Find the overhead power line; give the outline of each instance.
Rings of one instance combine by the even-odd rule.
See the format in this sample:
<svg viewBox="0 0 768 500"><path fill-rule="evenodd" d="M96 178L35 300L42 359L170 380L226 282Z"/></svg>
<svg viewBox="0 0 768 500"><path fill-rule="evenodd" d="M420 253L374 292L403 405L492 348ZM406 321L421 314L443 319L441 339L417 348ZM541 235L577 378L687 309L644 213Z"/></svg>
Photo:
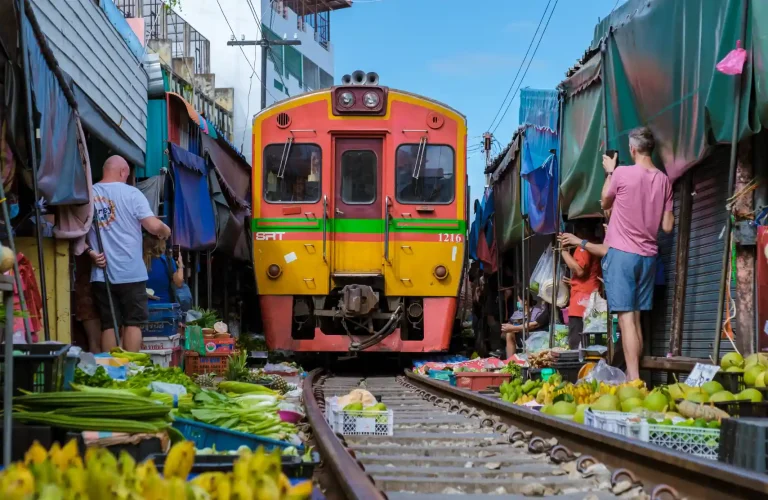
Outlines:
<svg viewBox="0 0 768 500"><path fill-rule="evenodd" d="M527 58L546 15L552 0L548 0L547 4L529 44L529 45L510 86L505 97L500 105L492 122L488 129L489 131L493 127L507 100L514 87L518 77Z"/></svg>
<svg viewBox="0 0 768 500"><path fill-rule="evenodd" d="M514 93L501 117L492 131L494 133L502 122L512 104L517 93L520 89L527 73L543 39L555 10L558 4L559 0L555 0L555 2L545 24L540 37L537 43L533 53L520 80Z"/></svg>

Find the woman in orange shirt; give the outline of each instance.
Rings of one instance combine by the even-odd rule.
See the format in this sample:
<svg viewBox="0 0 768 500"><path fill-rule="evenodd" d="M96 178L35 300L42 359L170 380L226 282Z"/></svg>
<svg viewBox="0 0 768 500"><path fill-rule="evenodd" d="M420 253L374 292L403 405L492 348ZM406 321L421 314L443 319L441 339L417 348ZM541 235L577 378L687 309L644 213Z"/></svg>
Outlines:
<svg viewBox="0 0 768 500"><path fill-rule="evenodd" d="M594 238L594 230L585 223L579 223L575 228L576 237L580 240L572 255L566 246L566 242L561 236L562 254L563 259L571 272L571 282L570 301L568 309L569 323L569 349L578 349L583 331L583 318L586 306L592 293L599 290L601 274L600 258L587 251L587 244L592 242Z"/></svg>

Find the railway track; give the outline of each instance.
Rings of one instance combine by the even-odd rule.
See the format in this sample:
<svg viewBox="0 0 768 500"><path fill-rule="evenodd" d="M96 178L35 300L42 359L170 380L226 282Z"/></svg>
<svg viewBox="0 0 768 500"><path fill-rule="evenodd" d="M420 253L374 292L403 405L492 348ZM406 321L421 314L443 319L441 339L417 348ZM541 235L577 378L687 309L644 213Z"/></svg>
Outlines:
<svg viewBox="0 0 768 500"><path fill-rule="evenodd" d="M351 499L430 500L458 494L473 499L497 497L512 498L538 497L573 500L580 499L600 500L613 498L690 499L757 498L768 496L768 477L714 462L676 453L513 406L491 396L455 388L408 372L401 377L331 377L317 369L309 375L304 388L305 405L316 443L346 497ZM336 436L323 418L325 397L341 396L358 387L364 388L381 399L394 413L394 436Z"/></svg>

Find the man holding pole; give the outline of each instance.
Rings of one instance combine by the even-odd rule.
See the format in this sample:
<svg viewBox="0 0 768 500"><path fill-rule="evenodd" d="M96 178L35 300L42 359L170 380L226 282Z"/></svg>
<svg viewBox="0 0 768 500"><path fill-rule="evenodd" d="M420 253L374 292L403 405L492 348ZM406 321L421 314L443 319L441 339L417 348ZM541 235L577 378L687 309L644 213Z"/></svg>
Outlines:
<svg viewBox="0 0 768 500"><path fill-rule="evenodd" d="M103 179L93 186L94 202L96 213L92 229L88 236L89 247L85 250L95 264L92 270L91 278L94 296L102 323L102 351L107 352L116 345L115 327L122 329L122 346L126 351L137 352L141 349L141 326L148 321L148 309L146 288L147 272L142 255L142 227L150 233L162 239L170 237L170 228L154 215L145 196L136 188L126 184L131 168L121 156L110 156L103 165Z"/></svg>
<svg viewBox="0 0 768 500"><path fill-rule="evenodd" d="M617 168L617 156L603 156L603 164L606 174L606 178L601 197L602 208L612 211L604 243L609 250L601 262L609 309L618 314L623 349L627 366L626 375L629 380L639 379L639 363L643 348L640 312L652 309L655 274L656 256L658 252L657 239L659 228L668 233L672 231L674 223L672 188L668 177L653 165L651 157L656 142L649 128L642 127L629 132L629 147L633 165Z"/></svg>

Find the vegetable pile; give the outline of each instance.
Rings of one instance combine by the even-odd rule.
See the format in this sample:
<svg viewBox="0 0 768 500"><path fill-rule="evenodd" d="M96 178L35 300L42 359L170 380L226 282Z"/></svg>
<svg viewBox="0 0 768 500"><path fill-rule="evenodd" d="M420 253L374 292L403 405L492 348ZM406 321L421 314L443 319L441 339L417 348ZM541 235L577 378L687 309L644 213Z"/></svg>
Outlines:
<svg viewBox="0 0 768 500"><path fill-rule="evenodd" d="M309 480L293 486L282 472L280 451L267 454L261 447L253 453L244 450L236 461L232 473L206 472L187 482L194 460L195 452L193 443L186 441L174 445L166 458L163 475L159 474L152 459L138 464L123 450L117 459L107 449L89 448L84 458L79 455L76 441L72 440L62 448L56 444L47 452L37 441L27 452L24 461L15 463L0 473L0 497L13 500L30 498L95 500L128 499L166 499L180 500L245 499L306 500L312 495L312 484Z"/></svg>

